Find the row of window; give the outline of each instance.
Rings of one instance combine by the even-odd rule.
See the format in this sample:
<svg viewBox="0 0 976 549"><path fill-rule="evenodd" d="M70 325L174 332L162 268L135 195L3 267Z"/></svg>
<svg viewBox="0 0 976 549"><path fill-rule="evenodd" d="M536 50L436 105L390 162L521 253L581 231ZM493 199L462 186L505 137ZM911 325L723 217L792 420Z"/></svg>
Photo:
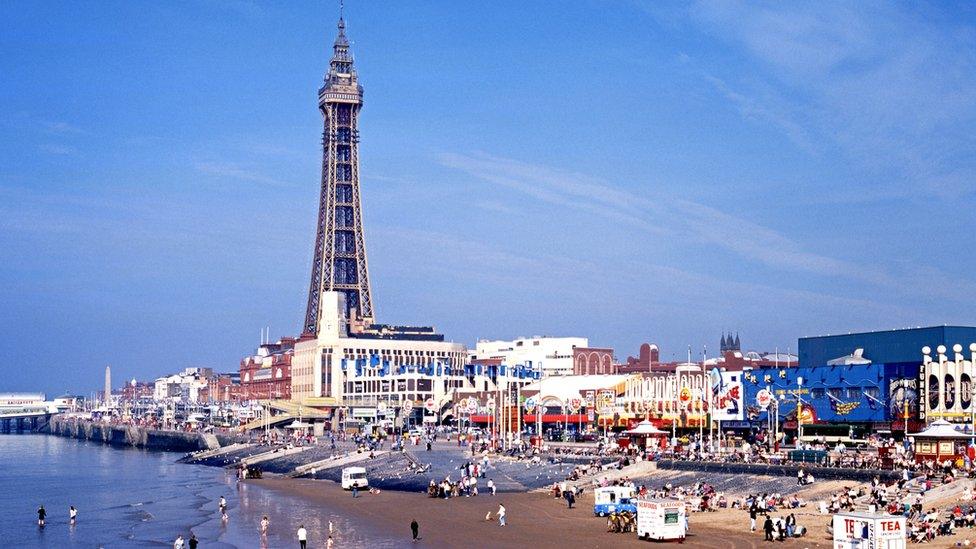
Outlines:
<svg viewBox="0 0 976 549"><path fill-rule="evenodd" d="M943 407L947 409L955 407L957 398L962 409L968 410L972 402L972 380L968 374L962 373L959 378L958 382L952 374L946 374L942 383L936 375L929 375L927 390L929 409L939 408L941 398Z"/></svg>
<svg viewBox="0 0 976 549"><path fill-rule="evenodd" d="M810 395L812 399L818 399L826 397L827 394L834 399L843 400L859 400L864 394L870 398L880 400L880 390L878 387L870 386L868 387L847 387L843 388L835 387L825 388L821 387L811 388Z"/></svg>
<svg viewBox="0 0 976 549"><path fill-rule="evenodd" d="M368 355L379 355L383 356L392 355L418 356L435 357L446 357L448 353L444 351L421 351L394 349L387 349L383 350L373 349L364 349L360 348L356 349L346 348L342 350L347 357L353 357L358 354L362 359ZM451 355L461 354L452 352Z"/></svg>

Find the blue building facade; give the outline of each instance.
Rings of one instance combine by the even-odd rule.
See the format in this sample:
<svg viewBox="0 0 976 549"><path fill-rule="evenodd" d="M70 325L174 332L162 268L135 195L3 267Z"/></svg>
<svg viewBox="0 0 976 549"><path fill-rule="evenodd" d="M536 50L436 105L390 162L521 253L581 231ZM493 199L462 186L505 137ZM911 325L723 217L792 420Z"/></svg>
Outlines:
<svg viewBox="0 0 976 549"><path fill-rule="evenodd" d="M779 407L780 426L786 429L796 429L797 392L806 435L816 433L816 429L807 426L826 425L841 427L859 433L870 431L905 431L906 406L910 432L918 428L919 394L918 382L921 360L913 363L803 366L788 368L757 368L745 373L744 378L746 416L753 426L764 426L769 420L769 414ZM769 389L776 402L763 411L758 404L757 397L762 389ZM802 385L797 382L802 377Z"/></svg>
<svg viewBox="0 0 976 549"><path fill-rule="evenodd" d="M805 436L832 428L835 432L846 431L855 435L881 431L914 432L925 426L919 415L920 373L922 366L922 348L976 342L976 327L942 326L804 338L799 339L799 366L789 368L762 367L745 372L744 379L746 417L750 427L763 427L778 409L781 429L796 429L796 416L799 403ZM763 411L757 403L757 397L762 389L769 389L776 402ZM848 363L840 359L853 355L858 349L861 358Z"/></svg>
<svg viewBox="0 0 976 549"><path fill-rule="evenodd" d="M799 365L816 367L838 358L849 355L859 348L864 350L864 356L874 363L922 363L922 347L928 346L934 349L939 345L945 345L948 349L957 342L965 346L976 341L976 327L948 326L919 328L799 338L798 343Z"/></svg>

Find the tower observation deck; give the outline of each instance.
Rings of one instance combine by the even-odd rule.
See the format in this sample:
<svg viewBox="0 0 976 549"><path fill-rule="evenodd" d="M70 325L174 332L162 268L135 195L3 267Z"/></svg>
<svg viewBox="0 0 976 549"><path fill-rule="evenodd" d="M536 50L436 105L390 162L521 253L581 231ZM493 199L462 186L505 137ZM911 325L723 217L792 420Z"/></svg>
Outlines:
<svg viewBox="0 0 976 549"><path fill-rule="evenodd" d="M363 103L363 89L358 80L345 31L345 21L340 17L329 68L318 94L319 108L324 120L321 184L316 236L307 308L303 333L316 334L319 328L323 292L334 291L344 294L344 321L369 325L374 321L361 210L358 146L359 139L358 120Z"/></svg>

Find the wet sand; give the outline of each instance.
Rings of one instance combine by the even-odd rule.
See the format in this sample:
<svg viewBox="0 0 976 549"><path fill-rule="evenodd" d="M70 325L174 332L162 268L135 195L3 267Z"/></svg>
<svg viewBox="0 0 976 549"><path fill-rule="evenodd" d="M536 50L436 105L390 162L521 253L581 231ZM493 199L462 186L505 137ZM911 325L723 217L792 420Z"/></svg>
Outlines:
<svg viewBox="0 0 976 549"><path fill-rule="evenodd" d="M410 523L414 518L420 524L421 547L527 547L553 548L646 547L656 544L636 539L636 534L606 533L606 519L593 516L592 495L586 494L578 500L575 509L567 509L565 502L539 492L477 496L470 498L434 499L420 493L385 491L375 495L363 491L357 500L333 482L302 479L267 478L248 481L269 490L301 498L328 513L339 513L354 523L356 528L370 531L381 537L402 539L405 546L410 544ZM824 532L829 517L818 516L812 510L796 513L799 524L807 526L811 533L805 537L772 544L765 543L761 532L749 533L748 514L739 510L724 510L706 513L693 513L690 517L690 533L683 546L699 548L747 548L765 546L792 548L826 548L832 545ZM495 520L485 521L486 513L491 512L493 518L500 502L507 508L508 525L501 528Z"/></svg>

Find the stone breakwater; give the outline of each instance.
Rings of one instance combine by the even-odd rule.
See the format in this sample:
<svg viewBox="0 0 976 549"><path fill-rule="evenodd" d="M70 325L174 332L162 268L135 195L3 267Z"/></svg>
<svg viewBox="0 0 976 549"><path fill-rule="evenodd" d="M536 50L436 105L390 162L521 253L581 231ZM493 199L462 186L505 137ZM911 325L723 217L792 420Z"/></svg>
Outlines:
<svg viewBox="0 0 976 549"><path fill-rule="evenodd" d="M236 441L235 437L205 433L191 433L176 431L156 430L138 426L114 425L73 418L65 418L53 415L45 431L54 435L98 442L121 447L134 447L160 451L191 452L218 448Z"/></svg>

